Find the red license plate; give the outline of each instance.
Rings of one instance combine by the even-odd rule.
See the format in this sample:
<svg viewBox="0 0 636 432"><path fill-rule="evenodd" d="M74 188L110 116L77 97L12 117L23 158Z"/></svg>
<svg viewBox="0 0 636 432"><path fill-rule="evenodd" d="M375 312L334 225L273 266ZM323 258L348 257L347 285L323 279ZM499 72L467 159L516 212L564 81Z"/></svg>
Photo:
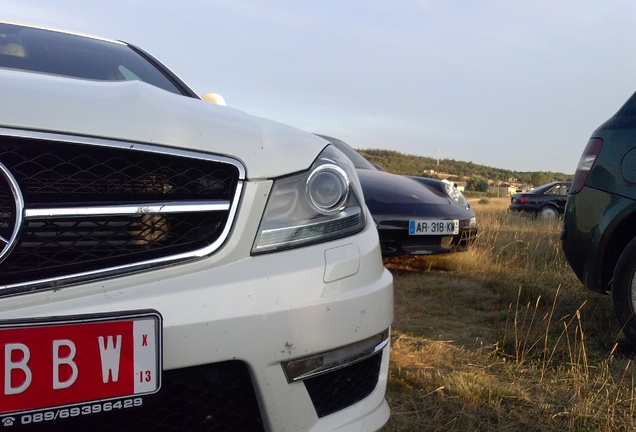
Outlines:
<svg viewBox="0 0 636 432"><path fill-rule="evenodd" d="M88 402L110 400L153 393L159 391L161 380L161 316L152 310L143 312L67 318L0 323L0 415L15 414L44 409L82 405ZM56 416L57 411L52 411L50 417Z"/></svg>

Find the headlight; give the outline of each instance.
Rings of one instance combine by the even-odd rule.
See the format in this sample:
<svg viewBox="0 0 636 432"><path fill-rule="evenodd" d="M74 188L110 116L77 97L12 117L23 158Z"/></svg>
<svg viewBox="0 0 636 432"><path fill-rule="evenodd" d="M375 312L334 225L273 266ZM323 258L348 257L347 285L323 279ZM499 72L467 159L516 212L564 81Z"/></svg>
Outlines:
<svg viewBox="0 0 636 432"><path fill-rule="evenodd" d="M309 176L306 183L306 192L313 207L319 212L323 214L332 214L343 210L346 206L350 188L350 181L345 171L334 164L328 163L323 165L318 166Z"/></svg>
<svg viewBox="0 0 636 432"><path fill-rule="evenodd" d="M252 251L255 254L283 250L331 240L355 234L363 229L366 224L361 190L355 169L347 157L333 146L328 146L318 158L309 171L288 177L275 180Z"/></svg>
<svg viewBox="0 0 636 432"><path fill-rule="evenodd" d="M445 191L450 198L460 205L467 208L470 206L464 196L459 189L458 189L452 184L448 182L444 181L443 183L444 185Z"/></svg>

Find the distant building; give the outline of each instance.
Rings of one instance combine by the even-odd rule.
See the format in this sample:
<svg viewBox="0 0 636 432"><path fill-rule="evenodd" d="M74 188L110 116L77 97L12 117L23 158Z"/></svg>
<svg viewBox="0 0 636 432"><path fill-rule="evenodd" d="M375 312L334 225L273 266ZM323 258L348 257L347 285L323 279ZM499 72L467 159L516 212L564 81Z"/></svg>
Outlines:
<svg viewBox="0 0 636 432"><path fill-rule="evenodd" d="M489 193L494 194L502 197L509 196L516 193L517 187L508 183L501 183L497 184L493 184L489 186Z"/></svg>

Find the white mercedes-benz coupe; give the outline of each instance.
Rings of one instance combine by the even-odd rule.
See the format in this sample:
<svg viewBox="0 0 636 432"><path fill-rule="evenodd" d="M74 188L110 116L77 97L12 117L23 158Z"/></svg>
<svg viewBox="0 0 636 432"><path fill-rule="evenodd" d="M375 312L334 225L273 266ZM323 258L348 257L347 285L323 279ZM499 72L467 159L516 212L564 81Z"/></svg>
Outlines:
<svg viewBox="0 0 636 432"><path fill-rule="evenodd" d="M206 102L153 56L127 43L24 25L0 22L0 350L0 423L5 429L62 430L312 431L377 430L388 420L389 410L385 397L393 306L392 276L382 265L377 233L364 202L357 174L348 158L322 138L218 104Z"/></svg>

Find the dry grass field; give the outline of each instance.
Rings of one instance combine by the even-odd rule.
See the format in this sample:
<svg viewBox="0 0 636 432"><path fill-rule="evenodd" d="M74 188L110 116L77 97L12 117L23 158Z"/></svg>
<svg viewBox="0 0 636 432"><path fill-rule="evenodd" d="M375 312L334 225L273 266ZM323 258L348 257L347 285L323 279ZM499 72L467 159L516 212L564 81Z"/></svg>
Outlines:
<svg viewBox="0 0 636 432"><path fill-rule="evenodd" d="M559 244L560 221L546 222L507 213L508 199L483 199L472 203L478 218L480 233L476 245L466 252L441 256L386 259L385 263L395 277L395 318L393 327L391 368L387 396L393 413L384 431L636 431L636 407L634 349L623 337L611 312L611 298L586 291L567 265Z"/></svg>

